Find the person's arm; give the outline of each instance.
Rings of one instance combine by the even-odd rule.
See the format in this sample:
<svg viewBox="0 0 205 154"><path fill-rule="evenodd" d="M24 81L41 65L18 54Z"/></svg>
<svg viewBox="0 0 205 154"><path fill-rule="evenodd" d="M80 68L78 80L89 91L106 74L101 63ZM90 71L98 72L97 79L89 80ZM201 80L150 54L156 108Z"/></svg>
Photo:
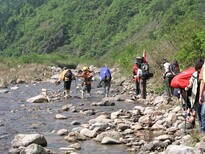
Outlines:
<svg viewBox="0 0 205 154"><path fill-rule="evenodd" d="M202 104L204 100L204 94L205 88L205 84L202 78L200 85L200 89L199 98L199 103Z"/></svg>
<svg viewBox="0 0 205 154"><path fill-rule="evenodd" d="M193 73L189 81L189 85L186 87L185 88L186 92L189 88L192 88L194 80L194 78Z"/></svg>

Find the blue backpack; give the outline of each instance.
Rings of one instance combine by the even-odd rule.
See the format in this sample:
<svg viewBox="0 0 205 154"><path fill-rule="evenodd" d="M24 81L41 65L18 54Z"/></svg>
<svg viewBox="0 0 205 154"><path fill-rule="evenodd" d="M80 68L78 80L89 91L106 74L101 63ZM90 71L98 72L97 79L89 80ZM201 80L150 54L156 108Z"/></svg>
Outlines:
<svg viewBox="0 0 205 154"><path fill-rule="evenodd" d="M100 70L100 76L102 81L106 81L111 80L111 75L110 70L106 67L102 67Z"/></svg>

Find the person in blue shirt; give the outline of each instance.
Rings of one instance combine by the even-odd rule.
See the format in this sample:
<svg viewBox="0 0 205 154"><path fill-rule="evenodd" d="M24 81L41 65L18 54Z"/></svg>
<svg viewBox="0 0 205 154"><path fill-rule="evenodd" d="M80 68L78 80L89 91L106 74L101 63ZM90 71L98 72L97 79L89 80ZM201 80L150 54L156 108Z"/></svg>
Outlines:
<svg viewBox="0 0 205 154"><path fill-rule="evenodd" d="M107 66L103 66L100 70L100 82L98 86L96 87L100 87L103 86L104 90L104 96L107 97L108 97L109 93L110 93L111 81L112 78L110 70Z"/></svg>

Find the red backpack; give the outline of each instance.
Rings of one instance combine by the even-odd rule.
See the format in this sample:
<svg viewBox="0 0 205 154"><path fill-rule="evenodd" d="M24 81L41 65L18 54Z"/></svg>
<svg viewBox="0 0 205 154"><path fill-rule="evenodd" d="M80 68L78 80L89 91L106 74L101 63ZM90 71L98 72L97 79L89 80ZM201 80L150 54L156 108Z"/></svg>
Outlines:
<svg viewBox="0 0 205 154"><path fill-rule="evenodd" d="M186 70L178 74L172 79L171 83L171 87L174 88L183 88L183 89L189 85L189 81L192 75L195 71L195 68L193 67L191 67Z"/></svg>

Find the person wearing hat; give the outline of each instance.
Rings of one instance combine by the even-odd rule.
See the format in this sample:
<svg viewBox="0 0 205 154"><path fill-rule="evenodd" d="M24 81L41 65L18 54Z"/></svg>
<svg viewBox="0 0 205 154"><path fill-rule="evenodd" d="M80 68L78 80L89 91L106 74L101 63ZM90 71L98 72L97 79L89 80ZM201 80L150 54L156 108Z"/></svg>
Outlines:
<svg viewBox="0 0 205 154"><path fill-rule="evenodd" d="M91 95L90 91L91 93L91 83L93 75L92 72L91 74L88 68L89 67L83 67L83 72L75 77L81 77L83 79L82 86L82 98L84 98L84 92L87 91L89 95Z"/></svg>

